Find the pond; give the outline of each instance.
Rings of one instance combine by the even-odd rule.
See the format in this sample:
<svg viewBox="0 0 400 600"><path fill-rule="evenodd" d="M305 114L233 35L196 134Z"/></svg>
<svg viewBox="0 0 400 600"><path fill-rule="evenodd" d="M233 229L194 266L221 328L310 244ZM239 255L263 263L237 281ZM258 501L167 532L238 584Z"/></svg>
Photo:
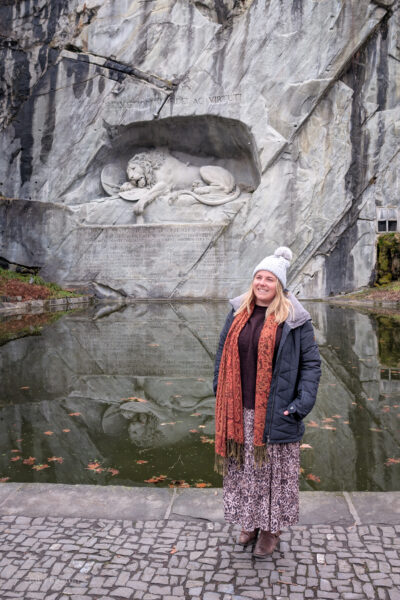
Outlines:
<svg viewBox="0 0 400 600"><path fill-rule="evenodd" d="M0 475L1 481L79 483L105 485L203 487L222 485L222 478L213 472L214 448L214 396L212 390L213 362L220 331L228 309L227 303L140 302L123 306L99 305L82 310L39 317L10 318L1 320L0 373ZM323 303L303 302L312 315L321 354L323 371L317 402L313 411L305 420L306 432L302 441L300 490L388 491L400 489L399 417L400 413L400 315L371 315Z"/></svg>

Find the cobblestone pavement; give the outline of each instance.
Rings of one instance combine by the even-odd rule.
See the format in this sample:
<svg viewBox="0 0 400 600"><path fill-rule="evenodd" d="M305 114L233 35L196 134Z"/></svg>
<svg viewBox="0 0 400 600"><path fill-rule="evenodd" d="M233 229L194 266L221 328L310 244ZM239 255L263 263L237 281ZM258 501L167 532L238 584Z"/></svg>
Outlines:
<svg viewBox="0 0 400 600"><path fill-rule="evenodd" d="M297 525L283 532L277 549L265 562L253 559L251 547L243 548L235 543L238 527L216 522L174 520L144 521L49 517L3 516L0 520L1 558L0 563L0 598L62 600L122 599L169 600L180 598L210 600L281 599L400 600L400 525Z"/></svg>

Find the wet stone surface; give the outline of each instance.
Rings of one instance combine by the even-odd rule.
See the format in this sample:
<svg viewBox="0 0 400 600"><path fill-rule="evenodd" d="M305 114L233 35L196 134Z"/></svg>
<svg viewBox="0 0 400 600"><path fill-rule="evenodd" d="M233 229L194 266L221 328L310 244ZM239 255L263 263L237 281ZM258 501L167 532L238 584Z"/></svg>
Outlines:
<svg viewBox="0 0 400 600"><path fill-rule="evenodd" d="M170 600L179 598L208 600L281 599L400 600L400 525L363 525L357 526L297 525L282 533L280 541L272 556L264 561L253 559L251 547L243 548L235 543L240 528L228 524L178 520L142 521L49 517L3 516L0 520L0 584L1 598L40 599L52 600L113 598L117 599Z"/></svg>

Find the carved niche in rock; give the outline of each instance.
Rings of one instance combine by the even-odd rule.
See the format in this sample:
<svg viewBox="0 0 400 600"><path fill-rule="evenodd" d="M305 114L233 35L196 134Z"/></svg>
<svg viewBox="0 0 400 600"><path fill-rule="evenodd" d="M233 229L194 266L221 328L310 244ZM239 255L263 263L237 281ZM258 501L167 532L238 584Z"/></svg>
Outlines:
<svg viewBox="0 0 400 600"><path fill-rule="evenodd" d="M113 197L119 197L125 200L136 203L134 211L137 218L136 222L140 222L145 208L158 197L162 196L172 200L178 200L183 196L189 196L201 203L208 206L220 206L237 199L242 192L236 184L234 176L226 169L217 165L196 166L180 160L172 155L166 147L137 153L129 160L126 171L128 181L121 183L123 175L120 167L112 164L105 165L101 173L101 183L106 193Z"/></svg>

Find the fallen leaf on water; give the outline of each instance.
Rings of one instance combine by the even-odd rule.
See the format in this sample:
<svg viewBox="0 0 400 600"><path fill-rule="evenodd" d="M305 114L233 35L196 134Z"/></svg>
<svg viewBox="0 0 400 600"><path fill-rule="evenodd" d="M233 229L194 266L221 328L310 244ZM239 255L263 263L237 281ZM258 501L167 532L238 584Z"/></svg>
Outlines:
<svg viewBox="0 0 400 600"><path fill-rule="evenodd" d="M137 402L146 403L147 401L146 399L137 397L129 397L127 398L122 398L122 400L133 401Z"/></svg>
<svg viewBox="0 0 400 600"><path fill-rule="evenodd" d="M196 417L201 416L201 413L197 412L193 413L189 416Z"/></svg>
<svg viewBox="0 0 400 600"><path fill-rule="evenodd" d="M146 460L137 460L136 463L139 464L145 464L149 462Z"/></svg>
<svg viewBox="0 0 400 600"><path fill-rule="evenodd" d="M385 463L385 466L389 466L393 464L399 464L400 462L400 458L388 458Z"/></svg>
<svg viewBox="0 0 400 600"><path fill-rule="evenodd" d="M4 477L0 478L0 483L6 482L11 478L9 477Z"/></svg>
<svg viewBox="0 0 400 600"><path fill-rule="evenodd" d="M336 430L336 427L334 427L329 425L325 425L321 428L323 429L330 430Z"/></svg>
<svg viewBox="0 0 400 600"><path fill-rule="evenodd" d="M382 412L386 413L390 411L390 407L388 406L384 406L381 410Z"/></svg>
<svg viewBox="0 0 400 600"><path fill-rule="evenodd" d="M201 483L196 483L195 486L196 488L200 488L211 487L211 483L199 482Z"/></svg>
<svg viewBox="0 0 400 600"><path fill-rule="evenodd" d="M382 432L383 430L378 428L374 428L373 427L369 428L370 431L377 432Z"/></svg>
<svg viewBox="0 0 400 600"><path fill-rule="evenodd" d="M310 427L318 428L319 426L319 424L312 420L306 423L306 425Z"/></svg>
<svg viewBox="0 0 400 600"><path fill-rule="evenodd" d="M170 552L170 554L173 554L177 552L177 550L175 546L173 546Z"/></svg>
<svg viewBox="0 0 400 600"><path fill-rule="evenodd" d="M161 475L157 476L154 476L151 478L143 481L150 483L157 483L166 479L168 477L165 475Z"/></svg>
<svg viewBox="0 0 400 600"><path fill-rule="evenodd" d="M175 422L165 422L160 424L161 426L170 425L174 425L177 423Z"/></svg>
<svg viewBox="0 0 400 600"><path fill-rule="evenodd" d="M198 430L196 429L192 429L188 431L191 433L198 433Z"/></svg>
<svg viewBox="0 0 400 600"><path fill-rule="evenodd" d="M174 397L172 398L182 398L182 395L176 394L172 396Z"/></svg>
<svg viewBox="0 0 400 600"><path fill-rule="evenodd" d="M29 386L23 386L19 388L22 390L26 390L30 389Z"/></svg>
<svg viewBox="0 0 400 600"><path fill-rule="evenodd" d="M349 421L345 421L342 423L346 424L349 424Z"/></svg>
<svg viewBox="0 0 400 600"><path fill-rule="evenodd" d="M19 438L21 439L17 439L16 442L22 442L23 440L23 438Z"/></svg>
<svg viewBox="0 0 400 600"><path fill-rule="evenodd" d="M317 476L311 473L306 475L306 479L318 482L320 482L320 478Z"/></svg>
<svg viewBox="0 0 400 600"><path fill-rule="evenodd" d="M374 401L374 398L370 397L366 399L368 400L366 401Z"/></svg>
<svg viewBox="0 0 400 600"><path fill-rule="evenodd" d="M72 412L67 415L69 416L81 416L81 413L79 412Z"/></svg>
<svg viewBox="0 0 400 600"><path fill-rule="evenodd" d="M203 425L200 425L197 427L202 428L203 428L203 429L207 426Z"/></svg>
<svg viewBox="0 0 400 600"><path fill-rule="evenodd" d="M15 462L16 461L20 460L21 458L21 456L13 456L15 457L11 457L10 460L11 461Z"/></svg>
<svg viewBox="0 0 400 600"><path fill-rule="evenodd" d="M309 444L304 443L300 445L300 448L303 449L310 449L313 447Z"/></svg>
<svg viewBox="0 0 400 600"><path fill-rule="evenodd" d="M31 457L28 458L23 460L23 464L32 465L33 465L36 460L36 459L37 458L29 456Z"/></svg>
<svg viewBox="0 0 400 600"><path fill-rule="evenodd" d="M45 435L49 435L49 436L53 435L54 432L52 431L45 431L44 433Z"/></svg>
<svg viewBox="0 0 400 600"><path fill-rule="evenodd" d="M335 386L338 384L334 383L328 383L329 386Z"/></svg>
<svg viewBox="0 0 400 600"><path fill-rule="evenodd" d="M322 422L326 423L331 422L335 421L333 420L335 419L327 417L323 419L322 418Z"/></svg>
<svg viewBox="0 0 400 600"><path fill-rule="evenodd" d="M48 464L39 464L37 465L33 465L32 469L39 471L50 467L49 466Z"/></svg>
<svg viewBox="0 0 400 600"><path fill-rule="evenodd" d="M332 418L340 419L338 418L342 418L342 415L336 414L332 416L334 417Z"/></svg>
<svg viewBox="0 0 400 600"><path fill-rule="evenodd" d="M72 430L68 429L62 429L62 432L69 432Z"/></svg>
<svg viewBox="0 0 400 600"><path fill-rule="evenodd" d="M112 474L112 476L118 475L119 474L119 470L114 468L109 468L106 470Z"/></svg>
<svg viewBox="0 0 400 600"><path fill-rule="evenodd" d="M191 485L184 480L172 480L170 484L169 485L170 488L176 488L174 487L183 488L189 488L190 486Z"/></svg>
<svg viewBox="0 0 400 600"><path fill-rule="evenodd" d="M160 345L156 343L149 343L148 346L151 347L159 347Z"/></svg>
<svg viewBox="0 0 400 600"><path fill-rule="evenodd" d="M48 462L54 462L63 463L63 459L64 460L62 457L58 457L52 456L54 457L47 458Z"/></svg>
<svg viewBox="0 0 400 600"><path fill-rule="evenodd" d="M169 381L165 382L164 382L166 386L167 384L168 386L173 384L173 382Z"/></svg>
<svg viewBox="0 0 400 600"><path fill-rule="evenodd" d="M96 462L89 462L86 469L89 470L95 470L99 468L100 467L100 463Z"/></svg>
<svg viewBox="0 0 400 600"><path fill-rule="evenodd" d="M200 436L201 442L204 443L214 444L215 442L216 441L212 439L205 436Z"/></svg>
<svg viewBox="0 0 400 600"><path fill-rule="evenodd" d="M11 452L14 453L18 453L21 451L18 449L12 449Z"/></svg>

